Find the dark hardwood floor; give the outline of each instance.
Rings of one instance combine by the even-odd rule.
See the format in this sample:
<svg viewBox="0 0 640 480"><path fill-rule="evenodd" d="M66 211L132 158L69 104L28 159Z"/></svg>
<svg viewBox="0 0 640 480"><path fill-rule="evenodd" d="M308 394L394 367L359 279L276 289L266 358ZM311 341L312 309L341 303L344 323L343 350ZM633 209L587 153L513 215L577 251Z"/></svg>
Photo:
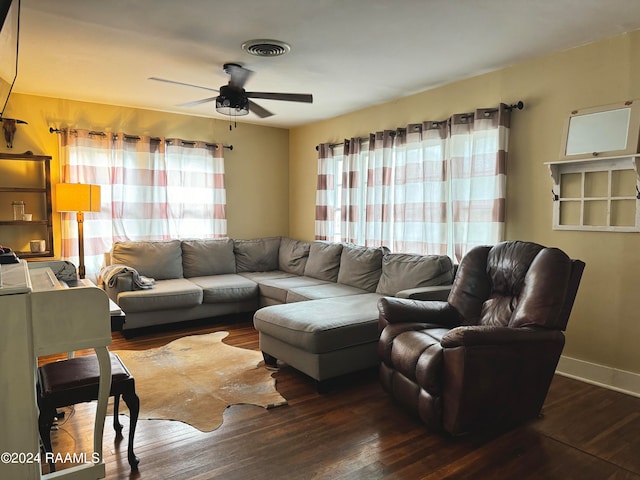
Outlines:
<svg viewBox="0 0 640 480"><path fill-rule="evenodd" d="M288 401L289 405L269 410L249 405L234 405L225 410L223 425L215 432L203 433L180 422L142 420L138 422L135 449L140 459L139 472L130 472L126 453L128 416L121 416L126 439L116 441L109 417L105 429L104 445L107 479L371 479L434 479L453 478L494 479L640 479L640 399L559 376L554 378L545 406L543 416L511 431L453 438L427 431L420 422L398 408L380 388L375 371L368 371L340 379L327 394L316 394L314 381L284 365L275 375L278 390ZM119 332L114 332L112 349L145 349L162 345L182 336L222 330L231 332L224 342L241 348L258 349L258 339L249 317L245 316L146 331L128 340ZM91 452L94 404L79 404L57 431L51 432L55 452ZM57 357L48 357L40 361L49 361Z"/></svg>

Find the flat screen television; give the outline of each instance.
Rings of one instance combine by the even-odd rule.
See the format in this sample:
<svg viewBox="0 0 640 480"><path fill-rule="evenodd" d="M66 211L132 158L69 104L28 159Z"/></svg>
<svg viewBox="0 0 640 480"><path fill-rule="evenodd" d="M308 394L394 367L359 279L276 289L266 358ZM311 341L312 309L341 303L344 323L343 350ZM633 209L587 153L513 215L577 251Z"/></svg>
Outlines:
<svg viewBox="0 0 640 480"><path fill-rule="evenodd" d="M14 83L17 75L18 37L19 33L19 18L20 0L0 0L0 118L2 118Z"/></svg>

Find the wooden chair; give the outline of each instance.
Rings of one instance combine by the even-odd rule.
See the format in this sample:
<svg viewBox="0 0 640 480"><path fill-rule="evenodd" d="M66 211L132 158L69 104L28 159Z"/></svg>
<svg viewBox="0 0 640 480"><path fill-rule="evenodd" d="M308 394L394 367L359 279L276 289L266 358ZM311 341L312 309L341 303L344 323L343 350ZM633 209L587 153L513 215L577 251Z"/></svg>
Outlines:
<svg viewBox="0 0 640 480"><path fill-rule="evenodd" d="M38 368L38 405L40 410L39 419L39 430L45 451L52 452L50 432L58 408L97 400L99 383L99 367L96 355L76 357L43 365ZM123 428L119 421L119 398L122 397L130 411L130 420L128 440L128 461L133 471L137 469L139 461L133 450L134 437L139 411L139 399L135 391L135 383L134 378L118 356L110 352L112 378L110 393L114 398L113 425L119 438ZM55 471L55 465L52 461L51 472Z"/></svg>

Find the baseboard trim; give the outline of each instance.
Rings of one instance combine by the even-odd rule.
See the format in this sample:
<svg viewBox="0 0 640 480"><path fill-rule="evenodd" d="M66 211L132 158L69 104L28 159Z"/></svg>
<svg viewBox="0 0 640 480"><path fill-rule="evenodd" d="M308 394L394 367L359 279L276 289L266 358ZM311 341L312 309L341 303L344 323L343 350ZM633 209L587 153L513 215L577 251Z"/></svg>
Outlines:
<svg viewBox="0 0 640 480"><path fill-rule="evenodd" d="M613 368L565 356L561 356L556 372L557 374L627 394L638 397L640 397L640 374L623 370Z"/></svg>

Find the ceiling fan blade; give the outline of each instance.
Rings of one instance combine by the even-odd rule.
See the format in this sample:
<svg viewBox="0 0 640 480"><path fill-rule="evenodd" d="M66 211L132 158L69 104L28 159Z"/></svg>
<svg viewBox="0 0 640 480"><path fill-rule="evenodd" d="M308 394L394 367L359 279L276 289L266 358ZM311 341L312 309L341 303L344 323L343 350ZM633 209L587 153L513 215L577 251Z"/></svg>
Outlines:
<svg viewBox="0 0 640 480"><path fill-rule="evenodd" d="M206 103L210 102L215 101L217 97L209 97L202 99L198 100L179 104L176 106L183 107L188 107L195 106Z"/></svg>
<svg viewBox="0 0 640 480"><path fill-rule="evenodd" d="M147 79L161 82L178 85L192 87L210 91L217 92L218 92L218 90L207 87L200 86L192 84L176 81L161 78L155 77L150 77Z"/></svg>
<svg viewBox="0 0 640 480"><path fill-rule="evenodd" d="M230 79L229 84L235 87L242 88L248 79L254 72L241 66L237 64L225 64L224 67L225 72L230 75Z"/></svg>
<svg viewBox="0 0 640 480"><path fill-rule="evenodd" d="M261 118L266 118L274 115L273 114L273 113L267 110L254 102L250 100L249 101L249 108L250 112L254 113Z"/></svg>
<svg viewBox="0 0 640 480"><path fill-rule="evenodd" d="M256 98L274 100L297 102L308 103L313 103L313 96L310 94L279 93L263 92L246 92L246 96L249 98Z"/></svg>

